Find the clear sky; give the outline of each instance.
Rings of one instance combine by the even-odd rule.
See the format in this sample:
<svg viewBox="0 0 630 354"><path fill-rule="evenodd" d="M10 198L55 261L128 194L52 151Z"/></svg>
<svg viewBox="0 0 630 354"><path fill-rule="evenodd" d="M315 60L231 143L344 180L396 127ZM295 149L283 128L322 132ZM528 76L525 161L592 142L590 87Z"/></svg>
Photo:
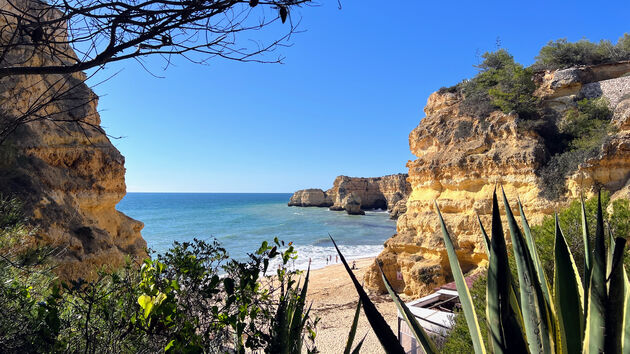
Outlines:
<svg viewBox="0 0 630 354"><path fill-rule="evenodd" d="M408 135L424 116L422 110L429 94L443 86L449 86L474 75L480 53L496 49L497 40L523 64L530 65L541 47L549 41L565 37L573 41L581 38L617 40L624 32L630 32L630 1L594 1L372 1L342 1L343 9L339 11L336 0L322 0L319 7L303 8L294 17L302 16L301 29L306 31L291 38L292 46L278 50L286 58L283 65L214 61L208 66L200 66L181 59L163 72L159 61L149 60L147 64L153 73L166 78L154 78L133 60L112 65L91 83L120 71L116 76L96 88L103 125L109 134L123 137L112 141L126 158L128 192L288 192L311 187L329 189L335 176L340 174L366 177L406 172L405 163L414 156L409 153ZM272 28L263 37L276 35L279 28Z"/></svg>

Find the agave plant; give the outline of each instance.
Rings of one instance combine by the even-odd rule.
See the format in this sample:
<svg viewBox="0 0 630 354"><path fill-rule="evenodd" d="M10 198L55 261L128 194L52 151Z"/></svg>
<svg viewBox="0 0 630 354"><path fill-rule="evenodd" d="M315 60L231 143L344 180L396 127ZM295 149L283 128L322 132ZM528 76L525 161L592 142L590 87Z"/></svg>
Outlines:
<svg viewBox="0 0 630 354"><path fill-rule="evenodd" d="M582 226L585 251L584 270L584 280L580 275L563 233L556 219L553 288L549 284L536 249L534 239L519 200L518 205L522 229L518 225L504 192L502 194L512 247L518 275L518 282L512 276L508 263L508 253L495 190L493 197L491 232L490 238L479 220L480 227L487 249L489 263L487 275L486 310L489 343L487 347L494 353L630 353L630 282L623 266L623 257L626 239L621 237L614 238L610 231L605 230L600 195L598 201L594 246L591 243L584 204L582 201ZM436 202L436 207L451 268L476 354L485 353L486 349L469 290L465 282L450 236ZM403 353L403 349L352 273L345 260L337 248L343 263L351 277L360 297L367 317L386 352L391 353ZM392 288L381 268L381 275L387 289L420 345L426 353L437 353L436 346ZM606 250L607 237L609 246Z"/></svg>

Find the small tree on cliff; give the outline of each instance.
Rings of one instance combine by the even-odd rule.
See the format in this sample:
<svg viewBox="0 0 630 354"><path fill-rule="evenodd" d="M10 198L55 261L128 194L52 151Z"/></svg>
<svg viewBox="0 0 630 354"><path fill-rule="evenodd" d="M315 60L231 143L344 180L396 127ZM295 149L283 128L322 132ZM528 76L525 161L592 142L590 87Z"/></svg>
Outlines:
<svg viewBox="0 0 630 354"><path fill-rule="evenodd" d="M149 56L160 56L164 61L164 68L168 67L173 56L180 56L192 62L203 64L217 57L230 60L278 63L283 59L279 56L270 57L269 53L286 44L300 22L290 16L295 9L311 0L272 0L268 1L250 0L72 0L4 0L0 6L0 85L15 76L32 75L58 75L41 77L50 83L51 90L42 94L21 117L0 123L0 143L19 126L34 120L47 119L56 120L44 109L52 102L75 97L67 97L79 83L68 79L69 75L90 69L101 68L108 63L129 59L141 60ZM253 40L249 35L278 23L285 23L284 32L268 41ZM77 100L78 105L88 103L94 96Z"/></svg>

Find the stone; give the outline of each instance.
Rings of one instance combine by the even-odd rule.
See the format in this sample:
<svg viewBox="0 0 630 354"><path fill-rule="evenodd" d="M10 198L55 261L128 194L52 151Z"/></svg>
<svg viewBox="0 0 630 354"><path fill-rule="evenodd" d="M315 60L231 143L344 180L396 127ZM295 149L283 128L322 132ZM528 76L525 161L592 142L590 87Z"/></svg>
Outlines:
<svg viewBox="0 0 630 354"><path fill-rule="evenodd" d="M332 200L323 190L319 189L306 189L304 190L300 190L296 192L291 196L288 206L311 207L328 207L333 205Z"/></svg>
<svg viewBox="0 0 630 354"><path fill-rule="evenodd" d="M399 200L394 206L390 212L390 219L397 219L406 212L407 208L406 203L407 205L407 198L404 199L400 200Z"/></svg>
<svg viewBox="0 0 630 354"><path fill-rule="evenodd" d="M352 192L345 197L343 201L344 209L348 215L365 215L365 212L361 208L362 204L361 203L361 199L356 193Z"/></svg>
<svg viewBox="0 0 630 354"><path fill-rule="evenodd" d="M361 210L367 210L378 209L392 211L395 205L401 200L405 200L411 191L411 187L408 181L406 174L395 174L379 177L370 177L372 178L340 176L336 177L333 183L333 187L325 192L319 189L312 189L300 190L294 193L290 199L289 206L326 206L335 211L342 211L346 210L345 198L353 192L361 201Z"/></svg>

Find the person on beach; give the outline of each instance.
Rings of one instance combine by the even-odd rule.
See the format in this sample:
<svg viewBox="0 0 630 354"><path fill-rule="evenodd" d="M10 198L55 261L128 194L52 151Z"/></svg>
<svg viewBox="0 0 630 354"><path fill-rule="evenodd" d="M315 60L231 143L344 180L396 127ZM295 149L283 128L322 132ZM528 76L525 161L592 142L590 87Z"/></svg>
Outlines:
<svg viewBox="0 0 630 354"><path fill-rule="evenodd" d="M355 270L356 268L356 261L353 261L352 264L352 269Z"/></svg>
<svg viewBox="0 0 630 354"><path fill-rule="evenodd" d="M338 263L338 255L335 255L335 263Z"/></svg>

